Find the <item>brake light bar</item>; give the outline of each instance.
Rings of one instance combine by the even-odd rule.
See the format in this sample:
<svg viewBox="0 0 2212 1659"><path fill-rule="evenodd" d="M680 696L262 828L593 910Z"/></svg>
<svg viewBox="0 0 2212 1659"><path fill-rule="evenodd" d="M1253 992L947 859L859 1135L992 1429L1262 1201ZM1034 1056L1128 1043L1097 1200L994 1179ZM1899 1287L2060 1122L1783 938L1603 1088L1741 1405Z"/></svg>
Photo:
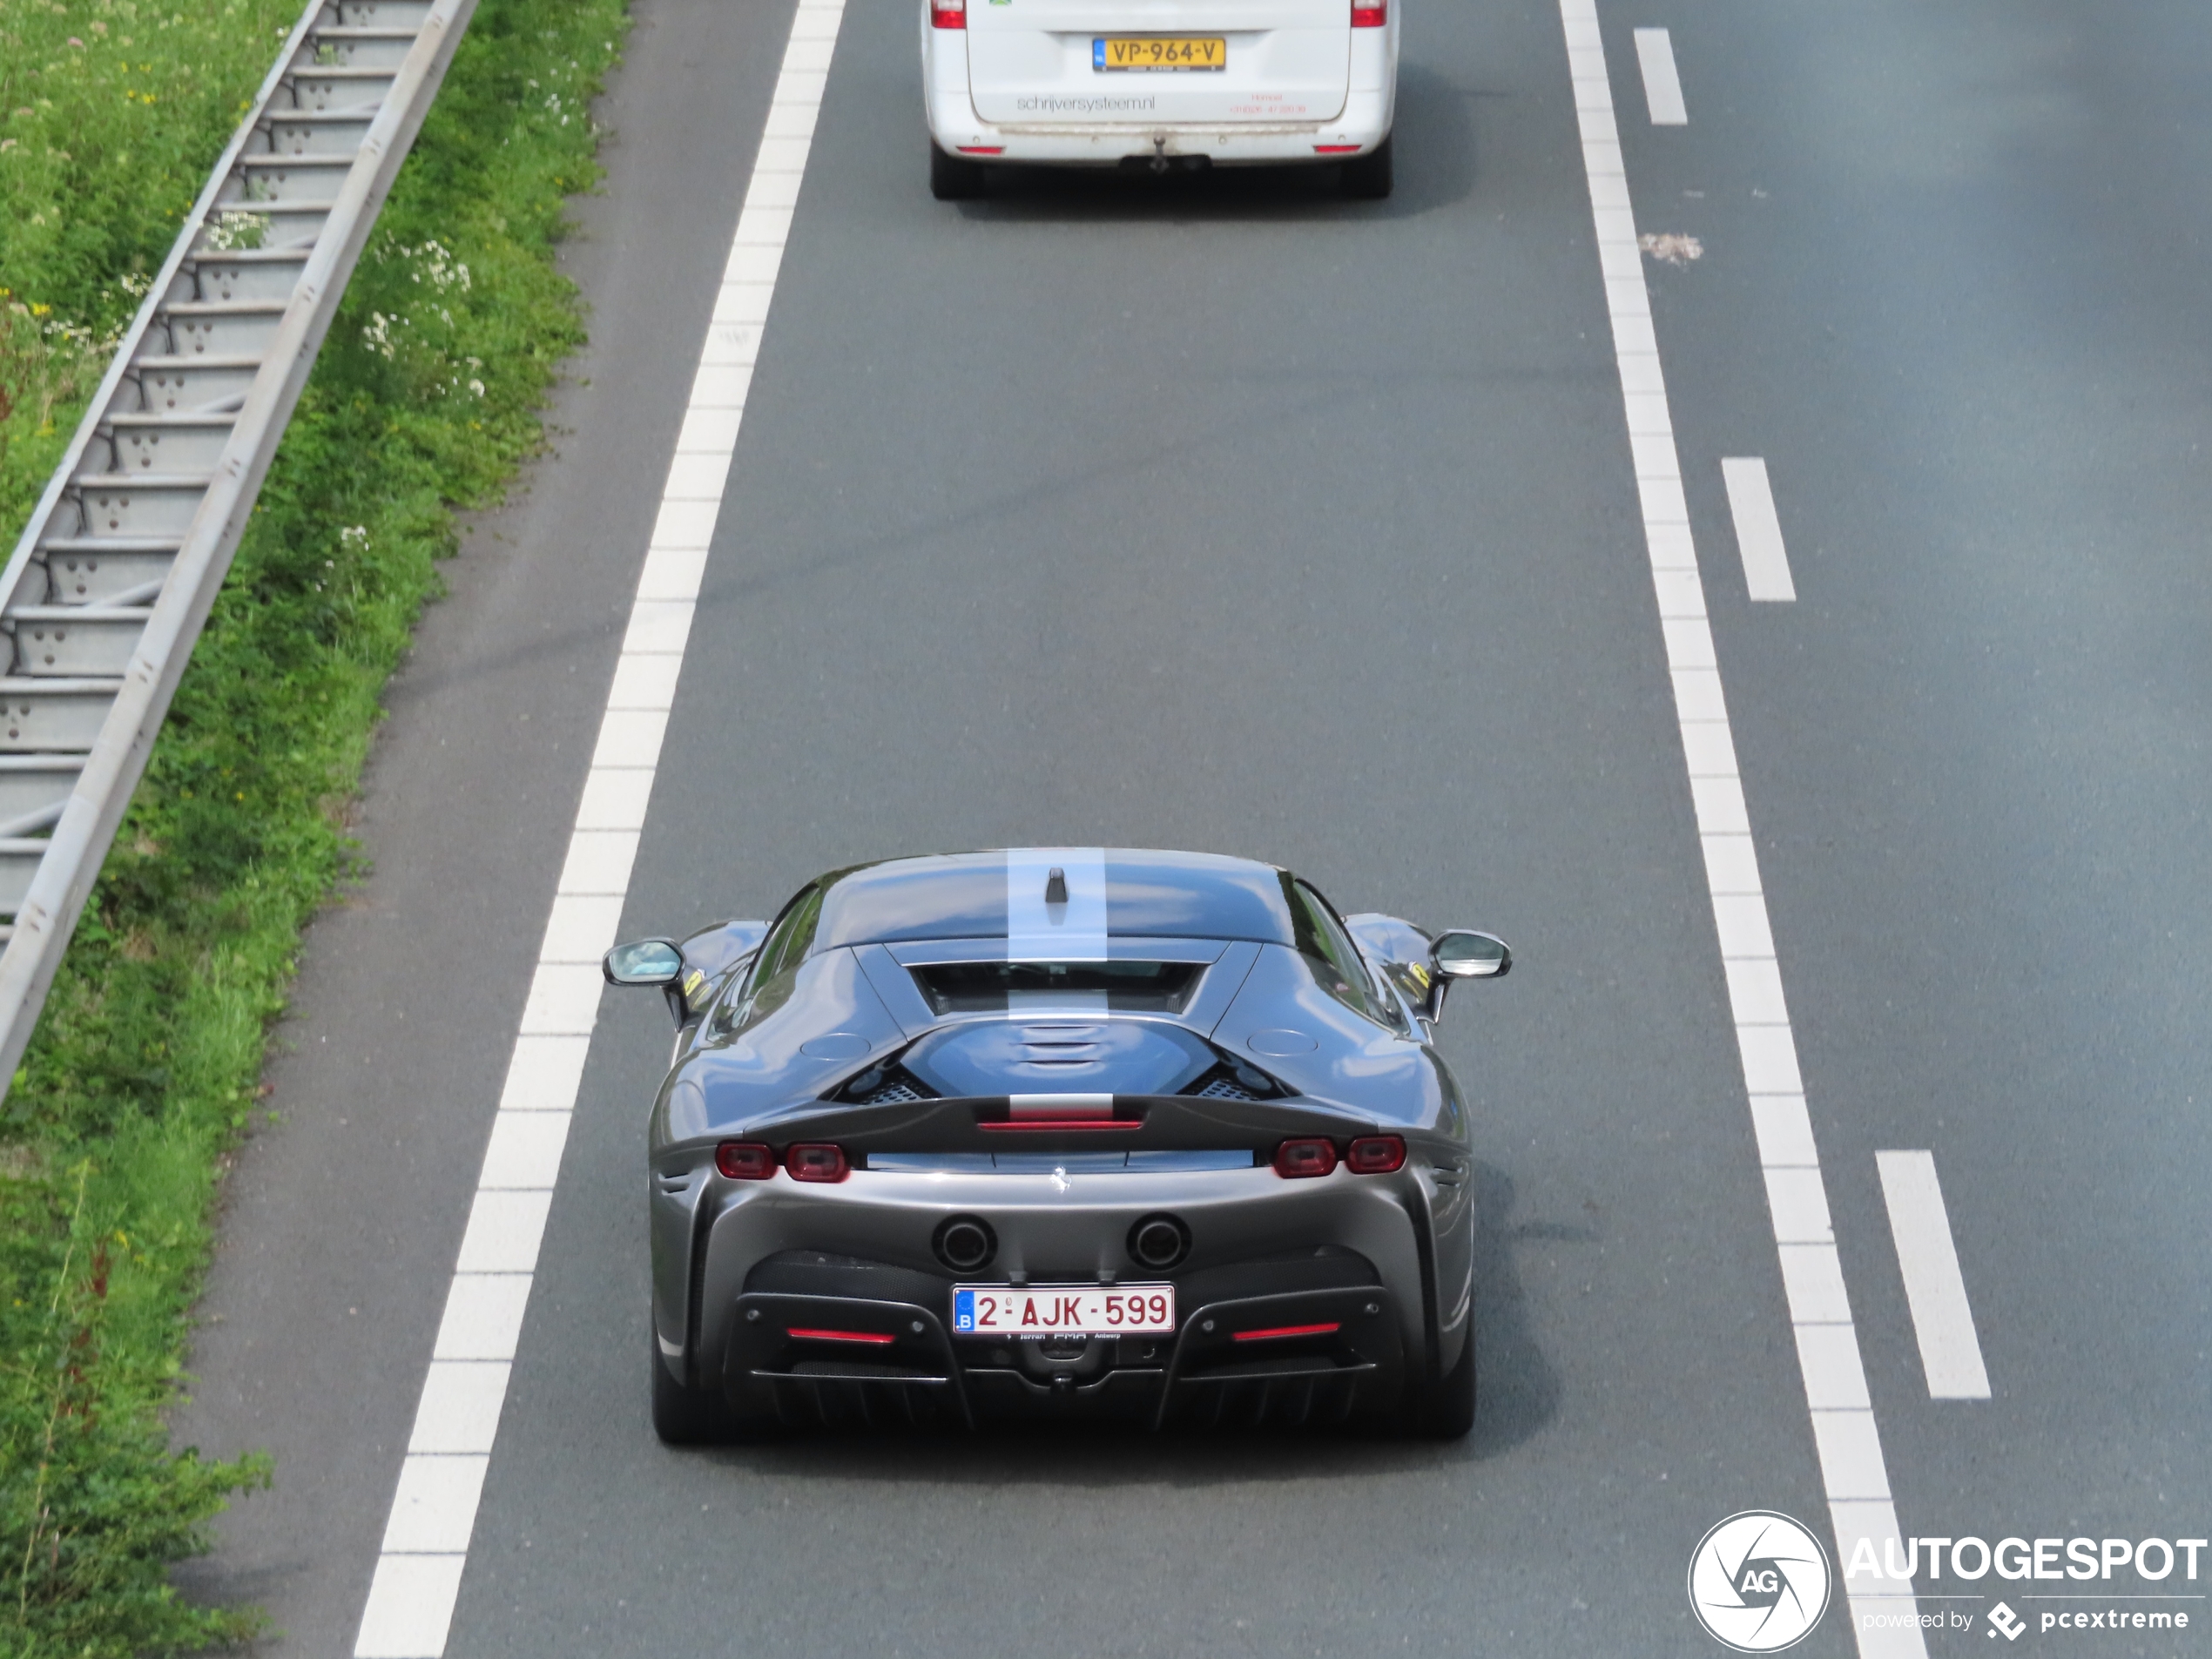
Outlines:
<svg viewBox="0 0 2212 1659"><path fill-rule="evenodd" d="M1010 1096L1008 1100L1008 1117L1019 1121L1058 1121L1111 1119L1115 1114L1115 1102L1112 1094L1035 1094Z"/></svg>
<svg viewBox="0 0 2212 1659"><path fill-rule="evenodd" d="M1131 1106L1127 1116L1120 1115L1114 1095L1097 1093L1037 1094L1012 1095L1007 1098L1002 1118L995 1104L987 1103L978 1109L977 1128L988 1131L1082 1130L1134 1130L1143 1127L1142 1109Z"/></svg>
<svg viewBox="0 0 2212 1659"><path fill-rule="evenodd" d="M1235 1332L1231 1340L1238 1343L1280 1339L1332 1334L1340 1330L1340 1322L1328 1322L1252 1330Z"/></svg>
<svg viewBox="0 0 2212 1659"><path fill-rule="evenodd" d="M890 1334L829 1329L787 1327L787 1337L799 1340L850 1343L871 1345L889 1345L896 1339Z"/></svg>
<svg viewBox="0 0 2212 1659"><path fill-rule="evenodd" d="M1380 28L1386 26L1387 20L1387 0L1379 0L1375 3L1360 3L1359 0L1354 0L1351 10L1351 22L1353 28Z"/></svg>
<svg viewBox="0 0 2212 1659"><path fill-rule="evenodd" d="M979 1123L977 1126L981 1130L994 1132L1021 1131L1061 1131L1135 1130L1144 1127L1139 1120L1103 1118L1040 1121L988 1121Z"/></svg>
<svg viewBox="0 0 2212 1659"><path fill-rule="evenodd" d="M966 26L966 0L931 0L930 17L932 26L938 29L964 30Z"/></svg>

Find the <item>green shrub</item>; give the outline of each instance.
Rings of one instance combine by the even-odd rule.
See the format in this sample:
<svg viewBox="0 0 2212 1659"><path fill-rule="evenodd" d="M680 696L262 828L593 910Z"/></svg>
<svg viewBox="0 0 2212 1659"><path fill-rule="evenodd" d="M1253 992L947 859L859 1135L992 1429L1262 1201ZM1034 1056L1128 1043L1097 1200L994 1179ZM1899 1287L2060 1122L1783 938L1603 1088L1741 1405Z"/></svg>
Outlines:
<svg viewBox="0 0 2212 1659"><path fill-rule="evenodd" d="M252 1611L193 1608L169 1590L167 1566L198 1548L227 1494L267 1478L263 1460L212 1463L169 1451L160 1417L179 1386L188 1310L210 1249L208 1218L219 1161L253 1110L268 1022L282 1008L303 924L349 867L344 821L388 675L454 543L454 508L489 502L542 439L537 411L562 358L583 339L577 296L551 265L565 196L594 182L596 134L583 112L621 39L623 0L482 0L435 107L382 215L261 495L260 502L0 1116L0 1656L120 1656L195 1648L250 1632ZM99 223L41 239L0 235L0 285L41 300L86 336L49 335L25 300L12 321L74 377L27 434L19 380L15 447L0 457L0 501L11 534L44 481L27 457L44 442L57 449L126 307L111 296L125 274L158 265L173 199L146 195L133 221L127 192L105 172L75 186ZM145 41L202 42L231 18L259 53L238 72L256 84L274 44L268 8L246 0L179 7L0 0L0 63L53 19L131 18L132 51L157 63ZM196 139L169 134L180 178L219 152L231 115L213 93ZM88 46L83 68L32 53L46 89L71 74L90 84L101 60ZM164 12L208 28L151 33L138 15ZM109 138L108 168L140 140Z"/></svg>

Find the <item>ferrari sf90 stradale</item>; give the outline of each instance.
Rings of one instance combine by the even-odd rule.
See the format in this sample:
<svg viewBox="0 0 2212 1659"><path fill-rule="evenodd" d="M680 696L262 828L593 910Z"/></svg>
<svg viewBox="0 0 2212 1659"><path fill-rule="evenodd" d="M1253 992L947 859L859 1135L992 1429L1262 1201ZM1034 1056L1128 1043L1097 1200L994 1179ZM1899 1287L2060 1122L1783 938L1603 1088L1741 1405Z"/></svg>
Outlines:
<svg viewBox="0 0 2212 1659"><path fill-rule="evenodd" d="M1511 955L1494 936L1338 912L1289 872L1235 857L1118 849L1034 848L894 860L826 874L793 897L772 923L735 922L610 952L610 981L664 988L680 1033L650 1120L655 1426L672 1443L711 1440L783 1423L975 1422L1012 1415L1122 1416L1149 1423L1348 1422L1450 1438L1467 1432L1475 1406L1469 1122L1461 1091L1430 1041L1452 979L1504 974Z"/></svg>

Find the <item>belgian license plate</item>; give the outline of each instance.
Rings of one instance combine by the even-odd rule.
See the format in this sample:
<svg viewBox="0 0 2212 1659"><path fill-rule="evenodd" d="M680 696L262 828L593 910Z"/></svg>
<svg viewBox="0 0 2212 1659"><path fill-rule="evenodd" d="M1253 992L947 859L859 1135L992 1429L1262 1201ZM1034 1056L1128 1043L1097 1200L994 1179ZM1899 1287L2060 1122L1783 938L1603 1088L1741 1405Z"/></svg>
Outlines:
<svg viewBox="0 0 2212 1659"><path fill-rule="evenodd" d="M1094 38L1094 69L1102 71L1212 71L1226 70L1226 37L1115 37Z"/></svg>
<svg viewBox="0 0 2212 1659"><path fill-rule="evenodd" d="M1172 1334L1176 1329L1174 1286L1163 1283L1125 1285L1015 1287L1004 1285L954 1286L953 1325L955 1334L1042 1337L1062 1335Z"/></svg>

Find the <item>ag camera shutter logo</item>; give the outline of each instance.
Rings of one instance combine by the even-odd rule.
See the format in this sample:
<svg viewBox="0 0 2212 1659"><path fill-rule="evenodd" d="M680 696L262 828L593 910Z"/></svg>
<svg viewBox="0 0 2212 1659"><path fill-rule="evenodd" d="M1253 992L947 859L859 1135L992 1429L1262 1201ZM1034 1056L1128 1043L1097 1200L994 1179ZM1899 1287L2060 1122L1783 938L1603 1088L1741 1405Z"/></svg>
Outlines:
<svg viewBox="0 0 2212 1659"><path fill-rule="evenodd" d="M1832 1572L1824 1548L1813 1534L1796 1520L1777 1512L1752 1510L1729 1516L1709 1531L1693 1553L1689 1573L1689 1595L1694 1614L1709 1634L1730 1649L1746 1653L1775 1653L1796 1644L1812 1630L1826 1610L1831 1593Z"/></svg>

